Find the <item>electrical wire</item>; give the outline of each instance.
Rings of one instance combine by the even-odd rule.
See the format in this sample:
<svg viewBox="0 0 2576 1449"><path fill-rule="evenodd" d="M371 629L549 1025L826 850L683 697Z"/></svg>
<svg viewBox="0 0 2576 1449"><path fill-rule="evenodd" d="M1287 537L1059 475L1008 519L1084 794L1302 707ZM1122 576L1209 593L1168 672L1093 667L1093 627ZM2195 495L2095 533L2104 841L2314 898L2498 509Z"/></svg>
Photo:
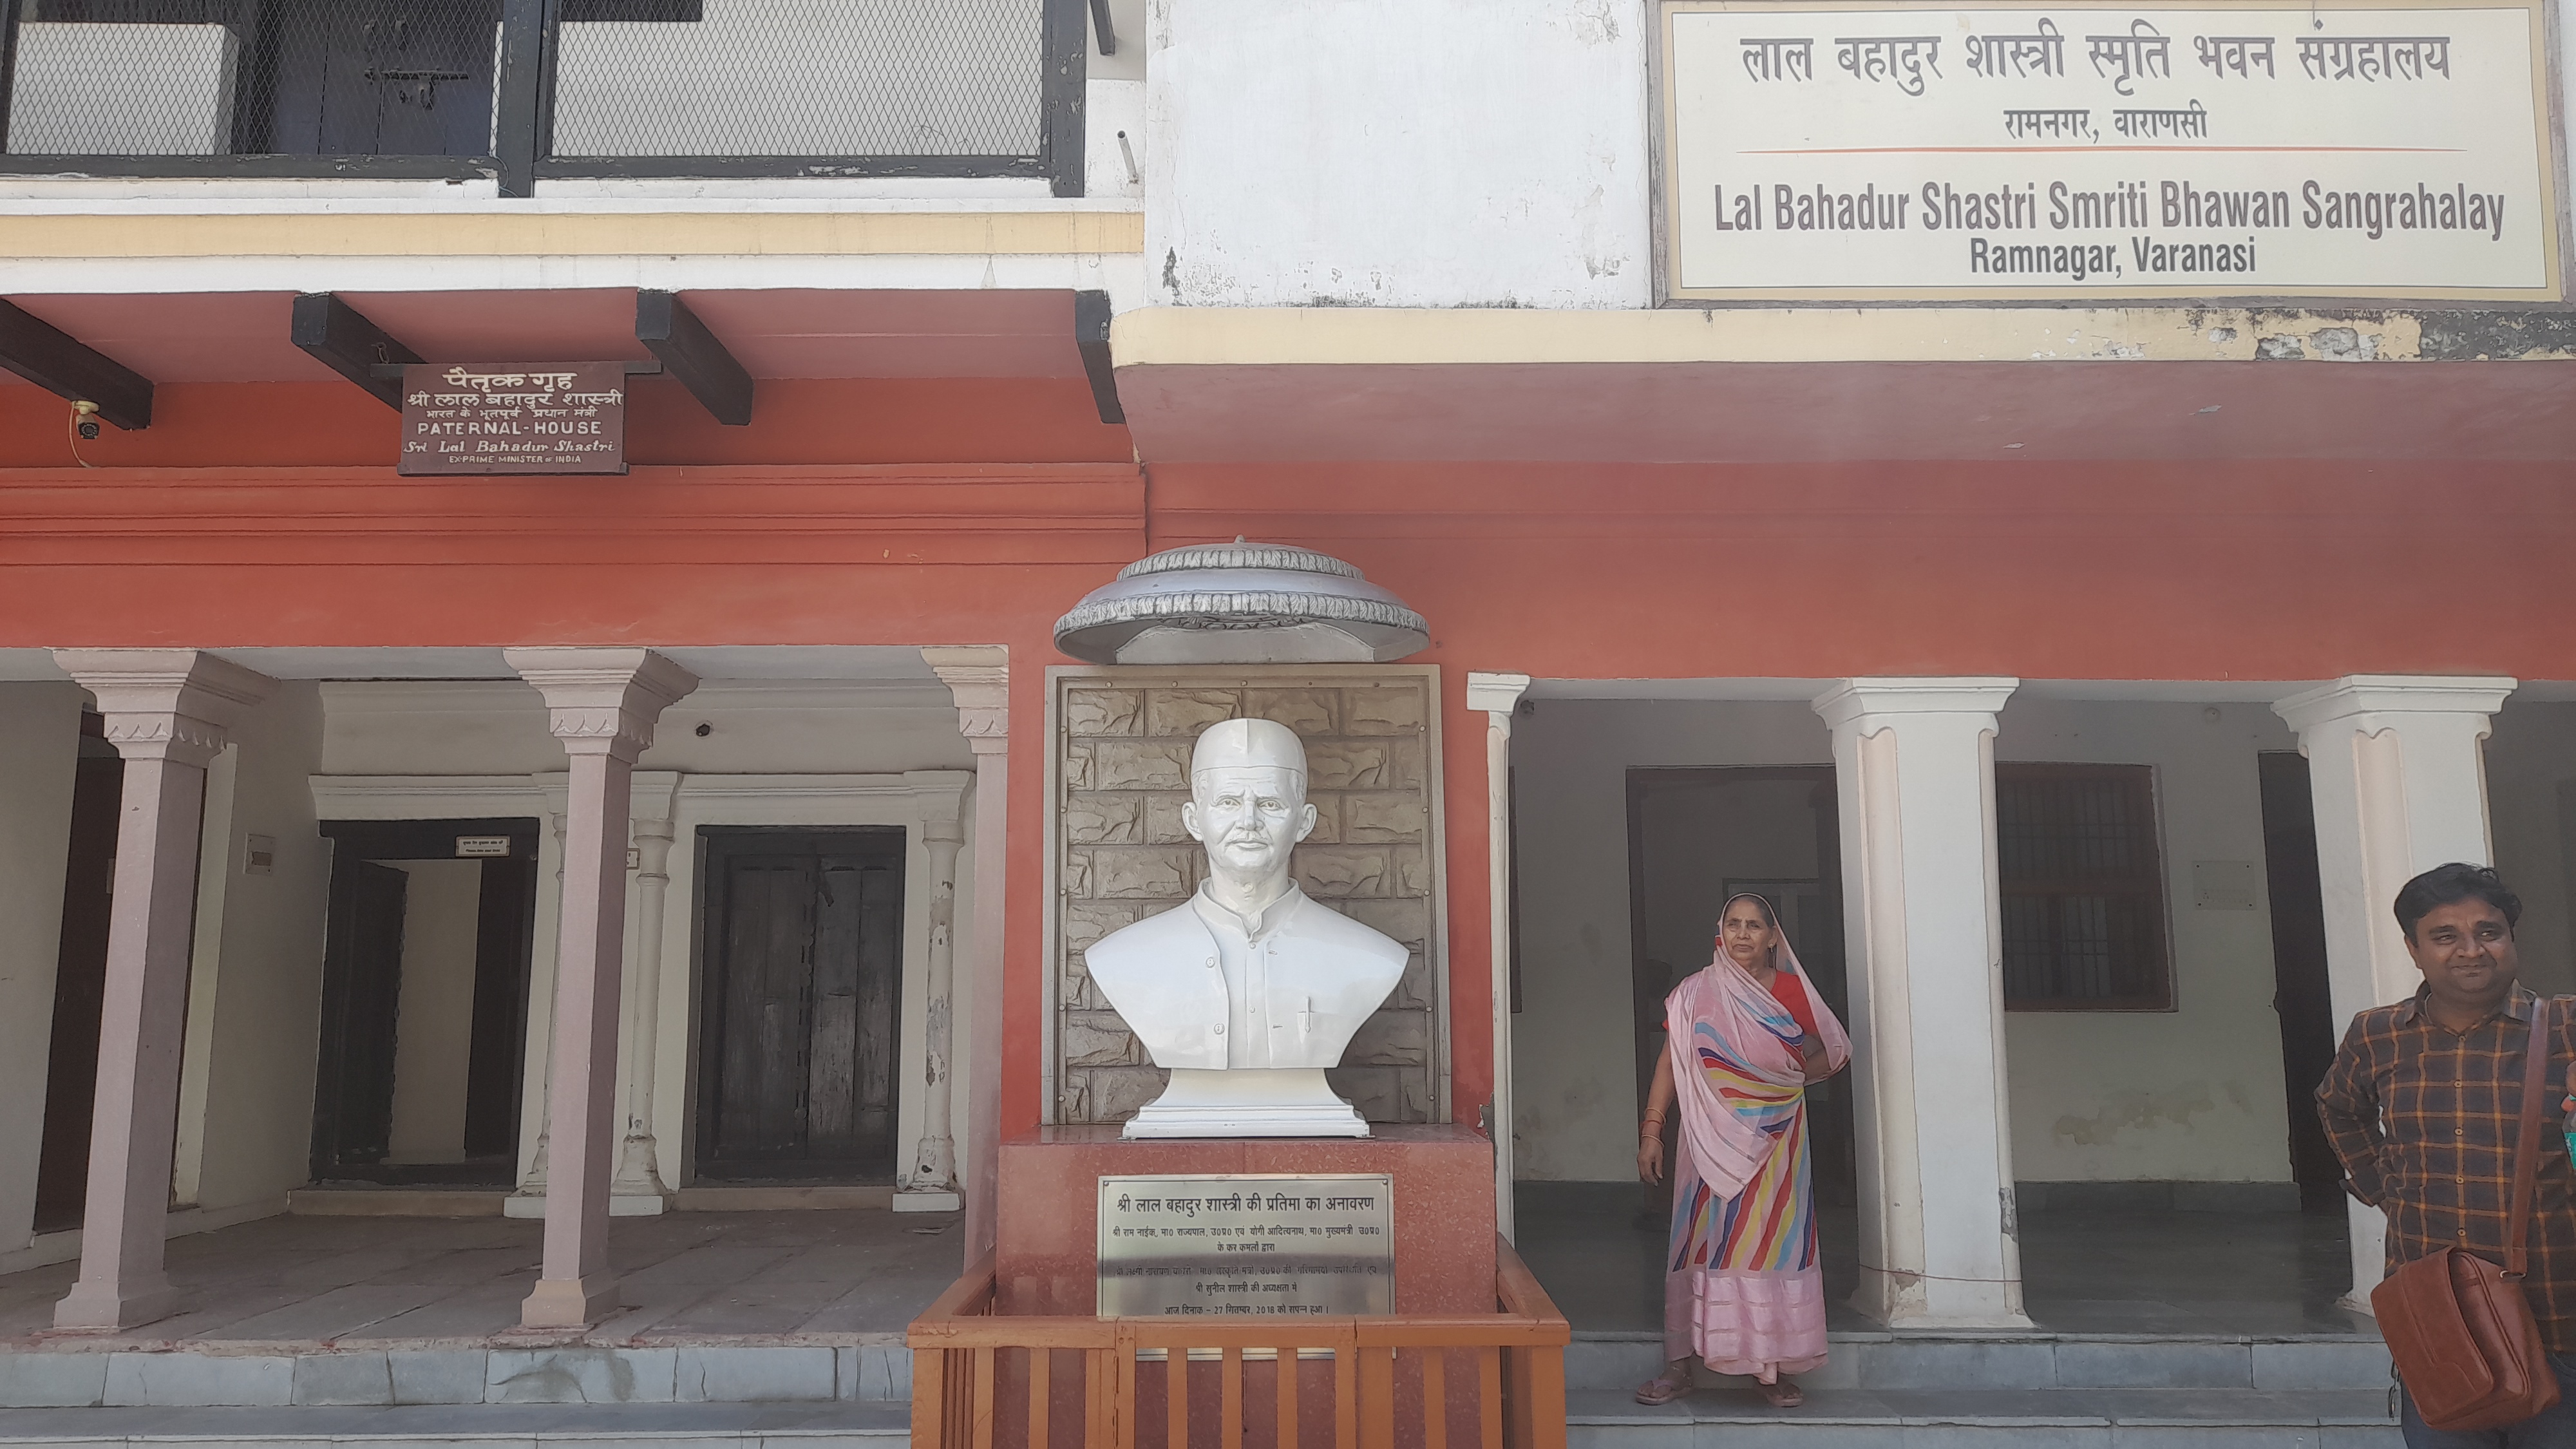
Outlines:
<svg viewBox="0 0 2576 1449"><path fill-rule="evenodd" d="M72 454L78 464L85 469L94 469L95 465L89 463L81 453L79 427L83 418L95 414L86 414L76 405L70 411L67 421L67 436Z"/></svg>

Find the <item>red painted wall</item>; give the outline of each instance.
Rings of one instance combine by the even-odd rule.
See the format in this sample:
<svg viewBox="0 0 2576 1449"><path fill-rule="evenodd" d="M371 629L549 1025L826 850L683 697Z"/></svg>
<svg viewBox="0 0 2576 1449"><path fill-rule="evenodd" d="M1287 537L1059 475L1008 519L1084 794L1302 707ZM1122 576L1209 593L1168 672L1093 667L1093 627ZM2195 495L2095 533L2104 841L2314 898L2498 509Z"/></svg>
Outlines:
<svg viewBox="0 0 2576 1449"><path fill-rule="evenodd" d="M1483 720L1463 703L1470 668L1578 678L1963 673L2118 679L2313 679L2353 672L2475 672L2576 680L2576 493L2555 464L2283 461L1728 466L1460 463L1135 466L1124 430L1099 425L1080 380L764 383L760 425L728 431L642 384L627 479L406 480L392 475L393 413L345 386L165 387L155 428L86 446L96 469L67 468L60 402L32 388L0 387L0 646L137 645L1008 643L1015 668L1004 1129L1035 1123L1039 1102L1044 675L1054 617L1150 548L1243 535L1318 546L1356 563L1431 619L1436 642L1420 659L1442 666L1454 1101L1465 1118L1491 1094Z"/></svg>

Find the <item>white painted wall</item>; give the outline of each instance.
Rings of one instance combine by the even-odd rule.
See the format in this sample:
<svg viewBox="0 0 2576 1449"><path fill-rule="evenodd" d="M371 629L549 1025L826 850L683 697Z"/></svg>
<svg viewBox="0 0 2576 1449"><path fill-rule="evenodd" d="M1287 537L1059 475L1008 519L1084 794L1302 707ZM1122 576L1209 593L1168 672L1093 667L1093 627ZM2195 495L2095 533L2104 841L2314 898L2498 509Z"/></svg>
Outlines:
<svg viewBox="0 0 2576 1449"><path fill-rule="evenodd" d="M2576 771L2576 703L2528 703L2511 698L2495 718L2484 752L2495 866L2526 908L2518 932L2523 980L2537 990L2554 994L2576 993Z"/></svg>
<svg viewBox="0 0 2576 1449"><path fill-rule="evenodd" d="M2268 909L2258 888L2254 910L2196 910L2192 880L2193 861L2254 861L2259 888L2264 857L2257 752L2296 748L2288 728L2265 706L2065 702L2022 695L2005 706L1996 745L1997 762L2043 760L2152 765L2156 769L2178 1010L2170 1013L2007 1013L2006 1029L2016 1177L2026 1181L2161 1180L2283 1182L2290 1176Z"/></svg>
<svg viewBox="0 0 2576 1449"><path fill-rule="evenodd" d="M2180 1010L2173 1013L2010 1014L2006 1020L2016 1176L2026 1180L2287 1180L2289 1166L2267 910L2201 911L2192 907L2192 860L2263 860L2256 752L2294 747L2286 727L2261 705L2223 705L2214 724L2199 705L2059 702L2022 696L2005 708L1997 757L2152 764L2159 772ZM1826 728L1805 704L1542 700L1515 725L1524 1007L1515 1031L1516 1146L1522 1178L1609 1181L1629 1178L1636 1116L1630 1012L1629 895L1624 777L1629 765L1824 764L1831 760Z"/></svg>
<svg viewBox="0 0 2576 1449"><path fill-rule="evenodd" d="M463 1160L482 864L471 860L388 862L408 875L396 1026L396 1046L388 1162L398 1164L459 1162Z"/></svg>
<svg viewBox="0 0 2576 1449"><path fill-rule="evenodd" d="M192 1002L212 996L211 1015L204 1037L202 1122L182 1127L202 1144L195 1202L211 1212L275 1202L308 1179L329 853L316 828L308 781L322 757L323 711L319 690L311 682L287 682L235 726L229 819L218 860L210 833L207 867L223 872L218 962L211 972L204 952L192 977ZM254 833L276 841L272 874L244 874L244 839ZM201 940L207 908L201 886Z"/></svg>
<svg viewBox="0 0 2576 1449"><path fill-rule="evenodd" d="M1515 842L1520 879L1522 1011L1513 1020L1516 1173L1523 1180L1619 1181L1631 1179L1638 1114L1634 1075L1625 775L1630 765L1831 765L1827 727L1805 704L1538 700L1531 714L1515 719L1512 747L1516 792Z"/></svg>
<svg viewBox="0 0 2576 1449"><path fill-rule="evenodd" d="M0 684L0 793L0 1099L15 1105L0 1117L0 1251L22 1248L31 1240L39 1153L42 1137L54 985L83 691L68 683Z"/></svg>
<svg viewBox="0 0 2576 1449"><path fill-rule="evenodd" d="M1149 0L1146 91L1147 266L1156 303L1219 306L1333 305L1630 308L1651 302L1645 7L1636 0Z"/></svg>

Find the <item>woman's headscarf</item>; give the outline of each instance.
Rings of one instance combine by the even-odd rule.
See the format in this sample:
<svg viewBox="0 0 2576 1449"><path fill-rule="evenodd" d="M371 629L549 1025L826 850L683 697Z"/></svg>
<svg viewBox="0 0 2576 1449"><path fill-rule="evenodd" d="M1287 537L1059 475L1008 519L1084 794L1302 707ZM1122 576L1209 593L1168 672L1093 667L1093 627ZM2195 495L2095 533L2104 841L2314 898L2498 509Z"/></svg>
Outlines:
<svg viewBox="0 0 2576 1449"><path fill-rule="evenodd" d="M1795 1047L1803 1031L1786 1006L1730 958L1721 939L1709 966L1685 979L1666 999L1667 1045L1680 1113L1682 1141L1703 1179L1720 1197L1736 1197L1760 1171L1806 1084L1804 1065ZM1850 1044L1844 1029L1800 965L1767 898L1741 892L1721 906L1721 914L1737 900L1759 900L1776 936L1775 969L1798 980L1812 1007L1828 1070L1838 1070L1849 1061Z"/></svg>

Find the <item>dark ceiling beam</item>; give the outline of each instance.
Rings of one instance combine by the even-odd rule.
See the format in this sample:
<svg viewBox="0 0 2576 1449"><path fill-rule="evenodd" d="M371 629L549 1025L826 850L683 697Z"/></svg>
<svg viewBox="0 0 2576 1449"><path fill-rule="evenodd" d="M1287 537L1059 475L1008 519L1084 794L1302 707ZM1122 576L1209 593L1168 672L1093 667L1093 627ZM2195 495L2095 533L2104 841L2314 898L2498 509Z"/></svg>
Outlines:
<svg viewBox="0 0 2576 1449"><path fill-rule="evenodd" d="M1126 420L1117 390L1110 344L1110 327L1114 316L1109 296L1105 291L1089 290L1075 292L1075 321L1076 339L1101 423L1123 425Z"/></svg>
<svg viewBox="0 0 2576 1449"><path fill-rule="evenodd" d="M720 423L730 426L748 426L752 413L755 383L747 371L673 292L645 289L637 292L636 337L661 360L667 373L680 381Z"/></svg>
<svg viewBox="0 0 2576 1449"><path fill-rule="evenodd" d="M1117 39L1108 0L1090 0L1090 10L1097 41L1099 53L1104 56L1115 55L1117 48Z"/></svg>
<svg viewBox="0 0 2576 1449"><path fill-rule="evenodd" d="M400 377L378 375L377 367L419 363L425 360L333 293L297 295L293 305L291 335L295 345L397 411L402 407Z"/></svg>
<svg viewBox="0 0 2576 1449"><path fill-rule="evenodd" d="M142 430L151 423L154 383L4 299L0 298L0 365L72 402L95 404L98 416L122 430Z"/></svg>

